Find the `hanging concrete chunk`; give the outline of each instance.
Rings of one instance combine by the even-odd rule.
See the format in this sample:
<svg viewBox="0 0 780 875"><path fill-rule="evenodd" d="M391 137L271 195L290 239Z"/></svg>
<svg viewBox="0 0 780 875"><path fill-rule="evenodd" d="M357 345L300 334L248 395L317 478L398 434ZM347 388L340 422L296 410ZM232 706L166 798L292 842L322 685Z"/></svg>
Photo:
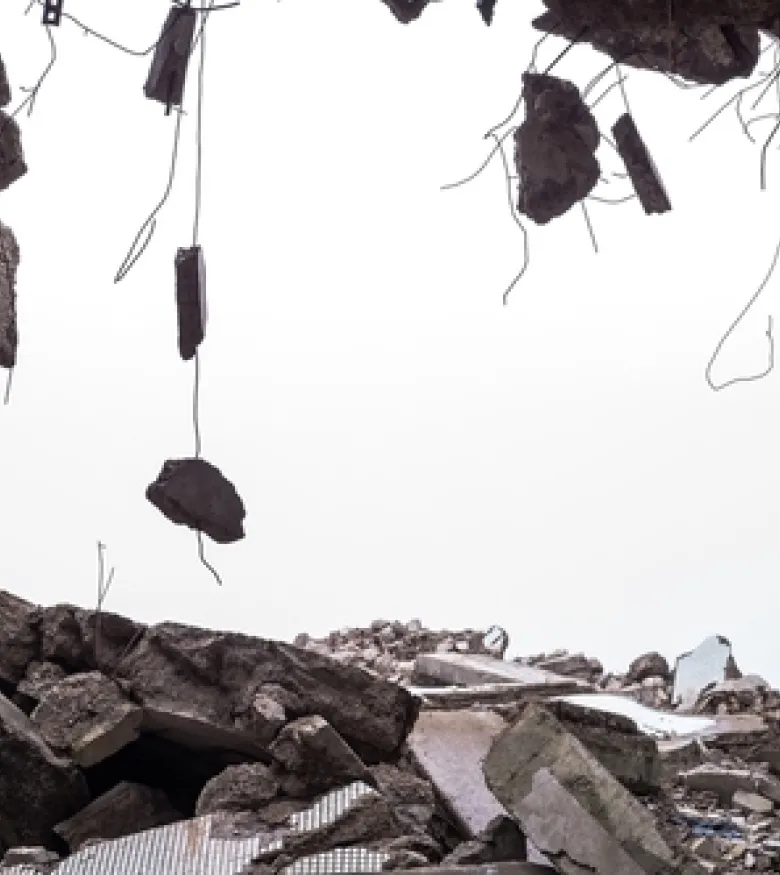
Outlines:
<svg viewBox="0 0 780 875"><path fill-rule="evenodd" d="M19 248L12 230L0 222L0 367L13 368L16 363L18 336L16 312L16 273L20 258ZM0 153L0 175L2 175L2 157Z"/></svg>
<svg viewBox="0 0 780 875"><path fill-rule="evenodd" d="M407 24L416 19L420 16L430 0L382 0L389 8L398 21L402 23Z"/></svg>
<svg viewBox="0 0 780 875"><path fill-rule="evenodd" d="M169 12L155 50L151 67L143 92L147 98L157 101L168 107L181 105L188 61L192 45L197 14L194 9L175 5Z"/></svg>
<svg viewBox="0 0 780 875"><path fill-rule="evenodd" d="M231 543L244 538L243 521L246 515L243 503L232 483L223 476L219 469L202 459L194 458L166 461L157 479L147 488L146 496L171 522L201 531L218 543Z"/></svg>
<svg viewBox="0 0 780 875"><path fill-rule="evenodd" d="M632 117L625 112L612 127L612 131L618 151L624 163L643 208L647 214L667 212L671 209L671 205L655 165L637 129Z"/></svg>
<svg viewBox="0 0 780 875"><path fill-rule="evenodd" d="M5 66L1 57L0 59L0 107L4 107L10 103L11 97L10 87Z"/></svg>
<svg viewBox="0 0 780 875"><path fill-rule="evenodd" d="M515 163L519 178L518 210L538 224L544 224L562 215L591 192L599 178L600 172L595 153L600 138L596 121L583 101L576 86L570 82L547 75L526 73L523 77L526 117L515 133Z"/></svg>
<svg viewBox="0 0 780 875"><path fill-rule="evenodd" d="M532 26L537 30L569 39L588 43L618 63L638 68L674 74L697 83L720 85L733 79L749 77L753 72L758 61L760 46L759 29L755 26L739 26L731 24L721 24L708 20L686 26L676 19L671 25L666 21L653 26L644 21L632 20L626 27L613 29L601 22L583 34L581 25L567 14L560 16L552 12L546 12L532 21Z"/></svg>
<svg viewBox="0 0 780 875"><path fill-rule="evenodd" d="M496 0L477 0L477 7L484 22L489 27L492 23L496 1Z"/></svg>
<svg viewBox="0 0 780 875"><path fill-rule="evenodd" d="M20 178L25 175L28 169L24 159L20 130L16 121L13 117L0 110L0 191L4 191Z"/></svg>
<svg viewBox="0 0 780 875"><path fill-rule="evenodd" d="M179 248L175 259L176 279L176 297L178 317L178 342L180 354L183 360L188 360L193 357L197 348L204 339L207 316L207 309L205 291L205 263L202 249L199 245L187 249Z"/></svg>

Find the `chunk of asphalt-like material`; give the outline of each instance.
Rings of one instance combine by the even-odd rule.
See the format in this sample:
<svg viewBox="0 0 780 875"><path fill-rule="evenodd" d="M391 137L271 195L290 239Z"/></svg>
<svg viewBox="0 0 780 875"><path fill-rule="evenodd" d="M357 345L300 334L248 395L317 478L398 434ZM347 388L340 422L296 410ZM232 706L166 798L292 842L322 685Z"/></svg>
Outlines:
<svg viewBox="0 0 780 875"><path fill-rule="evenodd" d="M218 543L231 543L244 538L243 520L246 514L243 503L232 483L223 476L219 469L201 458L187 458L166 461L156 480L147 489L146 498L174 523L202 531Z"/></svg>
<svg viewBox="0 0 780 875"><path fill-rule="evenodd" d="M634 120L628 113L624 113L612 127L612 131L616 145L645 213L663 213L671 210L671 205L655 165L636 127Z"/></svg>
<svg viewBox="0 0 780 875"><path fill-rule="evenodd" d="M19 126L13 117L0 110L0 192L8 189L13 183L26 174L28 168L24 159Z"/></svg>
<svg viewBox="0 0 780 875"><path fill-rule="evenodd" d="M5 107L11 102L11 93L5 65L0 57L0 107Z"/></svg>
<svg viewBox="0 0 780 875"><path fill-rule="evenodd" d="M19 248L12 230L0 222L0 367L13 368L16 363L18 336L16 309L16 274L20 258ZM2 135L0 135L0 179L3 173L2 162Z"/></svg>
<svg viewBox="0 0 780 875"><path fill-rule="evenodd" d="M144 89L145 97L168 106L180 105L183 98L183 92L188 61L194 34L197 14L194 9L176 6L169 11L156 46L151 67Z"/></svg>
<svg viewBox="0 0 780 875"><path fill-rule="evenodd" d="M538 224L543 225L567 212L573 205L582 200L593 190L600 176L599 164L595 156L600 137L595 119L583 101L577 88L573 83L549 75L525 73L523 77L526 118L514 133L515 145L514 159L519 179L518 210Z"/></svg>
<svg viewBox="0 0 780 875"><path fill-rule="evenodd" d="M207 317L205 263L202 249L199 245L187 249L179 248L175 260L176 282L176 297L178 321L178 343L180 355L183 360L191 359L205 336Z"/></svg>

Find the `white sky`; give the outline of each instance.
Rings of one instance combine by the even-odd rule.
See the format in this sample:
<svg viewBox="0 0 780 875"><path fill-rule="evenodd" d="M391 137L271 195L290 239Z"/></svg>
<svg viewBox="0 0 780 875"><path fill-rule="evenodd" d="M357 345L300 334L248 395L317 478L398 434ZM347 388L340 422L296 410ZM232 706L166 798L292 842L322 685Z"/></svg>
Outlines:
<svg viewBox="0 0 780 875"><path fill-rule="evenodd" d="M763 279L776 243L780 158L770 155L767 192L759 189L759 156L730 112L691 145L686 138L734 87L704 101L657 76L630 71L626 87L637 122L663 175L675 211L647 218L637 203L589 208L601 249L595 255L579 210L530 233L531 265L504 309L501 294L522 263L522 237L511 218L499 159L470 185L442 193L439 186L470 174L488 154L484 131L504 117L516 98L536 35L528 23L542 5L499 2L493 28L484 28L471 0L437 3L406 28L377 0L246 2L209 23L205 84L201 239L207 264L210 323L201 356L203 453L235 483L247 506L245 541L205 549L226 582L221 589L197 560L195 533L169 523L143 496L165 459L192 454L191 364L177 352L173 268L176 247L190 244L193 205L195 63L190 74L176 183L146 254L120 285L111 282L139 227L163 193L175 119L142 95L150 59L125 57L65 21L55 34L60 56L21 132L30 172L0 196L0 219L15 230L23 258L19 273L20 349L10 406L0 408L0 585L38 602L94 603L97 538L105 542L117 576L105 607L150 622L169 619L278 638L416 615L431 627L505 625L516 654L566 647L598 656L614 671L648 648L673 657L715 632L731 637L739 666L780 683L777 635L780 430L778 375L713 394L702 377L714 345ZM47 63L49 48L37 9L24 18L25 0L0 4L1 45L17 103ZM100 0L65 0L65 10L130 47L145 48L157 37L168 6L147 0L126 8ZM779 311L779 274L726 347L712 377L720 381L766 367L766 315ZM583 86L605 61L580 46L554 70ZM595 111L606 132L623 109L615 90ZM538 58L544 68L564 46L549 39ZM599 194L622 195L627 183L612 181ZM612 152L603 150L607 170L623 169Z"/></svg>

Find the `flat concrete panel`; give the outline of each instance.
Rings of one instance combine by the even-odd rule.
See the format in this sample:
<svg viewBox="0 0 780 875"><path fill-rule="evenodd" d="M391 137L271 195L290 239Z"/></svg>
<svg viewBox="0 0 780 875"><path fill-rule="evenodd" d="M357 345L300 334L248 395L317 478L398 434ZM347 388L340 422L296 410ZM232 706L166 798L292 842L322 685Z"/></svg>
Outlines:
<svg viewBox="0 0 780 875"><path fill-rule="evenodd" d="M577 678L565 677L549 671L513 662L507 662L483 655L451 653L420 654L415 661L415 678L429 678L433 681L446 684L466 686L494 683L508 683L519 684L529 692L549 692L550 695L589 691L593 689L592 685Z"/></svg>

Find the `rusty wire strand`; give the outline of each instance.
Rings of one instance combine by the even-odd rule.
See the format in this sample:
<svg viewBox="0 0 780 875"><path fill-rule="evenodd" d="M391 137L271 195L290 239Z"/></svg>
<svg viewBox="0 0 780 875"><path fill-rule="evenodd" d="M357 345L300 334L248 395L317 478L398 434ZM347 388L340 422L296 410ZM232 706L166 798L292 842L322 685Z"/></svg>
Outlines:
<svg viewBox="0 0 780 875"><path fill-rule="evenodd" d="M734 321L720 339L705 369L705 379L712 391L719 391L737 383L757 381L767 376L774 369L774 352L773 317L769 315L766 334L769 345L769 362L767 368L760 373L743 377L735 377L719 385L714 384L711 377L711 370L725 343L759 297L768 283L774 272L780 255L780 238L778 240L771 263L768 271L758 288Z"/></svg>

